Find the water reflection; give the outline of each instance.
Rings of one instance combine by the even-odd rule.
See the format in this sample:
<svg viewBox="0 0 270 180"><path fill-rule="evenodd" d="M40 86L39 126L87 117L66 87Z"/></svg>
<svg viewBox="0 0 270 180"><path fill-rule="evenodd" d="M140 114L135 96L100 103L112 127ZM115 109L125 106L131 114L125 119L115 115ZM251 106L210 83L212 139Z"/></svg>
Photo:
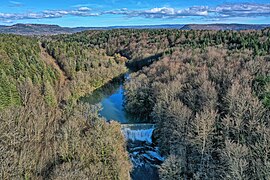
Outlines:
<svg viewBox="0 0 270 180"><path fill-rule="evenodd" d="M116 78L112 80L112 81L97 89L90 94L86 96L80 98L80 101L88 103L94 105L99 103L104 99L112 95L118 91L120 86L123 84L123 79L121 76L120 78Z"/></svg>
<svg viewBox="0 0 270 180"><path fill-rule="evenodd" d="M101 100L102 110L100 111L100 115L104 117L108 120L116 120L122 123L128 123L128 119L126 114L124 110L123 104L124 92L123 87L121 84L120 86L115 93L114 93L110 96L103 98L102 102Z"/></svg>
<svg viewBox="0 0 270 180"><path fill-rule="evenodd" d="M115 120L121 123L129 123L134 122L134 118L133 118L125 112L123 105L124 97L124 93L123 84L124 80L128 80L129 78L128 74L120 78L118 78L98 89L88 96L80 98L82 102L86 102L92 104L96 104L100 103L102 108L99 114L108 120Z"/></svg>

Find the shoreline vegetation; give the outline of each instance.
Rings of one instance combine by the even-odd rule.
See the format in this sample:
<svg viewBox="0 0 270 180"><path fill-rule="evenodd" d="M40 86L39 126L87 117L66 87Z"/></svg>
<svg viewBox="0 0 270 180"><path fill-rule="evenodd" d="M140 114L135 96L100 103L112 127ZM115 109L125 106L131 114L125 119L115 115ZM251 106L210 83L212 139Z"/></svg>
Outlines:
<svg viewBox="0 0 270 180"><path fill-rule="evenodd" d="M147 121L157 123L154 137L166 159L159 169L160 179L216 179L250 179L269 179L270 163L270 130L269 126L270 112L270 28L261 30L229 31L148 29L140 30L123 29L117 30L87 31L75 34L35 37L27 37L16 35L0 35L0 148L0 157L3 161L0 166L0 178L5 179L130 179L131 164L129 160L124 137L121 133L119 122L108 123L98 115L99 108L95 106L77 103L77 99L97 89L113 79L127 72L127 67L138 71L131 74L131 79L125 85L125 106L126 111L139 117L148 116Z"/></svg>

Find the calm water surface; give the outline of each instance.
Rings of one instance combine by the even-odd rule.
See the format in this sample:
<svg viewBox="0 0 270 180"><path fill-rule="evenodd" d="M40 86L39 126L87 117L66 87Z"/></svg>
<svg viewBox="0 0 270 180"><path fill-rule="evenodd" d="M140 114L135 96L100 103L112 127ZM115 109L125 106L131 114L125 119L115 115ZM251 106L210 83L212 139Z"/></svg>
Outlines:
<svg viewBox="0 0 270 180"><path fill-rule="evenodd" d="M123 87L121 84L120 87L111 95L107 97L104 97L100 103L101 103L102 109L100 112L100 115L104 117L108 120L114 120L118 121L122 123L128 123L129 121L127 117L127 115L124 110L123 104L124 96L124 92Z"/></svg>
<svg viewBox="0 0 270 180"><path fill-rule="evenodd" d="M102 87L98 89L88 96L80 98L84 102L86 102L92 104L101 104L102 109L100 110L99 114L103 117L108 120L114 120L119 122L123 124L130 123L134 123L135 119L133 118L125 112L123 104L124 100L124 90L123 86L124 80L130 79L129 78L129 74L125 75L123 79L117 80Z"/></svg>

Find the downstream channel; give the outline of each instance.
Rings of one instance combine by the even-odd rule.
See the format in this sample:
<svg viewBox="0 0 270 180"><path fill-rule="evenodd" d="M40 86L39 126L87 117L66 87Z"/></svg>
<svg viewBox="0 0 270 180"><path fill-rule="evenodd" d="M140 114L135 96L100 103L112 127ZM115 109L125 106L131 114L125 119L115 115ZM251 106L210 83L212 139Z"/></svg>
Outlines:
<svg viewBox="0 0 270 180"><path fill-rule="evenodd" d="M91 95L84 97L80 100L92 104L100 104L101 106L100 116L103 116L107 121L114 120L120 122L122 125L122 132L126 138L127 144L127 150L128 150L130 159L133 165L133 171L131 172L131 176L133 180L154 180L158 179L158 173L157 166L161 164L164 159L160 154L158 149L155 145L152 140L152 135L155 128L155 124L150 124L136 123L137 119L135 122L136 117L132 117L127 114L124 109L123 104L125 96L123 86L124 82L128 83L129 77L127 73L124 78L118 79L93 92Z"/></svg>

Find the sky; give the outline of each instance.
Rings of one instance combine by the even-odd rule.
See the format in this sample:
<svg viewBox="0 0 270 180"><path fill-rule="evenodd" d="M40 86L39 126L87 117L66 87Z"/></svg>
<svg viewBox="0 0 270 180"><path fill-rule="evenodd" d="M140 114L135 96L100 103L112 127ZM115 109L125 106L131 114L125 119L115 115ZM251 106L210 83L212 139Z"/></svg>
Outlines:
<svg viewBox="0 0 270 180"><path fill-rule="evenodd" d="M20 23L54 24L67 27L96 27L117 26L140 25L178 24L188 24L233 23L258 24L270 24L270 0L183 0L101 0L16 0L12 1L6 0L0 0L0 25L10 25Z"/></svg>

